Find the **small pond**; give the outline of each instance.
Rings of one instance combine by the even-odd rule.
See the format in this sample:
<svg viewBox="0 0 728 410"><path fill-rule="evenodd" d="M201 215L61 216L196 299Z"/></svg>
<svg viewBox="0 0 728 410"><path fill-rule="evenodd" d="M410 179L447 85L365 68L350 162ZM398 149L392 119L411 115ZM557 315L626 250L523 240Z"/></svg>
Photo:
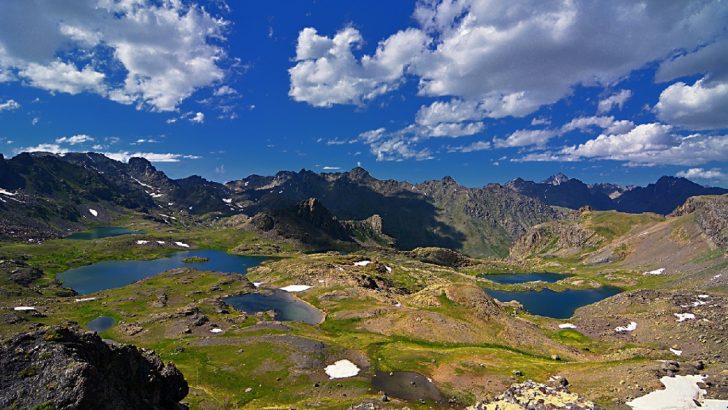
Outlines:
<svg viewBox="0 0 728 410"><path fill-rule="evenodd" d="M571 317L576 309L586 305L591 304L621 292L620 288L610 287L601 287L594 289L589 289L577 290L571 289L560 292L545 289L537 291L505 291L485 289L486 293L502 302L507 302L513 300L520 302L528 312L533 314L555 318L562 319Z"/></svg>
<svg viewBox="0 0 728 410"><path fill-rule="evenodd" d="M246 273L248 268L256 266L267 258L261 257L232 255L223 251L209 250L194 250L175 253L167 257L151 260L121 260L100 262L68 270L58 274L57 278L64 286L73 289L81 295L124 286L145 278L150 277L171 269L186 267L209 271ZM207 261L198 263L184 263L183 259L194 256L207 259Z"/></svg>
<svg viewBox="0 0 728 410"><path fill-rule="evenodd" d="M571 276L569 275L545 272L540 273L528 273L506 274L490 274L480 275L479 277L490 280L497 283L504 284L516 284L540 281L549 283L553 283Z"/></svg>
<svg viewBox="0 0 728 410"><path fill-rule="evenodd" d="M75 240L92 240L99 239L103 238L131 234L142 234L143 232L139 231L135 231L120 227L99 227L88 230L74 233L64 239Z"/></svg>
<svg viewBox="0 0 728 410"><path fill-rule="evenodd" d="M87 323L86 327L89 329L98 333L101 333L113 327L116 322L115 319L109 316L99 316L99 317Z"/></svg>
<svg viewBox="0 0 728 410"><path fill-rule="evenodd" d="M402 371L389 373L389 372L376 371L371 380L372 386L374 391L381 391L392 397L410 401L416 401L423 400L429 403L435 403L443 405L447 404L446 398L432 382L427 377L415 372L406 372Z"/></svg>
<svg viewBox="0 0 728 410"><path fill-rule="evenodd" d="M229 297L224 299L225 302L236 309L250 314L272 310L275 312L276 320L287 321L298 321L314 325L320 323L324 317L322 312L314 307L294 297L287 292L275 289L268 293L256 293L246 294Z"/></svg>

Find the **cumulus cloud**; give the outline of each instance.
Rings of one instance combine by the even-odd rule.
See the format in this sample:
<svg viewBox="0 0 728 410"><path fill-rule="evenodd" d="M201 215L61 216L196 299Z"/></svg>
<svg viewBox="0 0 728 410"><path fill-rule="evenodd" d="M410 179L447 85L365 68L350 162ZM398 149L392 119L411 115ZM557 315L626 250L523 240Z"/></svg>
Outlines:
<svg viewBox="0 0 728 410"><path fill-rule="evenodd" d="M728 128L728 82L706 82L704 78L691 85L680 82L671 85L663 90L655 107L657 115L662 121L695 130Z"/></svg>
<svg viewBox="0 0 728 410"><path fill-rule="evenodd" d="M58 144L63 144L76 145L94 141L93 137L83 134L79 134L69 137L63 137L57 138L55 142Z"/></svg>
<svg viewBox="0 0 728 410"><path fill-rule="evenodd" d="M66 148L65 148L58 144L48 143L43 143L34 146L22 147L17 149L16 153L26 152L30 153L35 152L46 152L56 154L64 154L70 151Z"/></svg>
<svg viewBox="0 0 728 410"><path fill-rule="evenodd" d="M12 111L20 108L21 106L19 103L12 99L10 99L4 102L0 102L0 112L5 111Z"/></svg>
<svg viewBox="0 0 728 410"><path fill-rule="evenodd" d="M103 0L78 0L71 8L59 2L7 1L0 17L0 81L22 80L25 84L50 91L74 94L85 92L96 93L119 103L145 106L157 111L173 111L178 104L200 88L218 83L226 76L222 64L226 56L225 51L220 45L227 21L213 16L200 6L179 1L167 1L157 2L149 0L117 1Z"/></svg>
<svg viewBox="0 0 728 410"><path fill-rule="evenodd" d="M705 180L724 180L728 179L728 175L724 173L718 168L707 169L699 168L691 168L686 170L677 172L676 176L690 179Z"/></svg>
<svg viewBox="0 0 728 410"><path fill-rule="evenodd" d="M728 156L728 135L711 135L695 134L683 136L675 132L673 126L659 123L639 124L627 132L619 134L602 134L581 144L567 146L557 150L534 152L516 160L519 161L574 161L590 159L624 161L631 165L642 166L649 166L661 164L678 165L698 165L716 161L724 161Z"/></svg>
<svg viewBox="0 0 728 410"><path fill-rule="evenodd" d="M305 102L318 107L330 107L335 104L361 104L366 101L398 88L407 69L424 49L428 39L424 33L415 29L401 31L380 42L373 55L365 55L357 60L352 51L362 46L363 40L358 30L352 27L345 28L331 37L319 35L316 29L308 27L299 32L296 49L296 65L289 70L290 82L289 96L296 101Z"/></svg>
<svg viewBox="0 0 728 410"><path fill-rule="evenodd" d="M190 116L189 119L190 122L200 124L204 123L205 117L204 113L200 112L198 112L193 115Z"/></svg>
<svg viewBox="0 0 728 410"><path fill-rule="evenodd" d="M611 95L604 99L600 100L598 104L597 111L600 114L607 113L611 111L615 106L621 110L626 102L632 95L632 91L627 89L623 89L616 93Z"/></svg>

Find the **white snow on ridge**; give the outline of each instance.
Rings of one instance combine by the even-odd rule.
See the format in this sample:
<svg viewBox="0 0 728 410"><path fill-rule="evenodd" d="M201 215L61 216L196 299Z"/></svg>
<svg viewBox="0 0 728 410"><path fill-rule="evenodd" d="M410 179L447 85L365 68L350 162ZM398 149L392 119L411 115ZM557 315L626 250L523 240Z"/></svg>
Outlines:
<svg viewBox="0 0 728 410"><path fill-rule="evenodd" d="M221 200L223 201L223 202L227 204L231 204L233 200L231 199L233 198L226 198Z"/></svg>
<svg viewBox="0 0 728 410"><path fill-rule="evenodd" d="M0 189L0 194L8 196L14 196L18 194L11 192L10 192L1 188Z"/></svg>
<svg viewBox="0 0 728 410"><path fill-rule="evenodd" d="M358 366L348 360L344 359L345 360L340 360L331 365L329 365L325 368L325 372L331 379L335 379L352 377L357 376L360 370Z"/></svg>
<svg viewBox="0 0 728 410"><path fill-rule="evenodd" d="M633 321L626 326L619 326L614 329L616 333L630 332L634 331L637 327L637 323Z"/></svg>
<svg viewBox="0 0 728 410"><path fill-rule="evenodd" d="M577 326L571 323L565 323L563 324L559 324L558 328L559 327L561 329L576 329L577 327Z"/></svg>
<svg viewBox="0 0 728 410"><path fill-rule="evenodd" d="M692 313L675 313L674 316L677 317L677 322L682 322L686 320L695 319L695 315Z"/></svg>
<svg viewBox="0 0 728 410"><path fill-rule="evenodd" d="M282 287L279 289L288 292L301 292L307 290L311 288L311 286L305 285L287 285L289 286Z"/></svg>
<svg viewBox="0 0 728 410"><path fill-rule="evenodd" d="M89 208L88 210L90 214L94 216L95 217L99 216L98 215L98 211L94 209Z"/></svg>
<svg viewBox="0 0 728 410"><path fill-rule="evenodd" d="M707 376L698 375L678 376L671 377L665 376L659 379L666 389L655 391L626 403L629 406L634 410L689 410L693 409L724 410L728 407L728 400L707 400L703 397L707 392L699 387L698 383L703 383Z"/></svg>
<svg viewBox="0 0 728 410"><path fill-rule="evenodd" d="M364 260L364 261L355 262L354 265L355 266L366 266L372 263L372 262L368 260Z"/></svg>
<svg viewBox="0 0 728 410"><path fill-rule="evenodd" d="M664 274L665 270L665 268L661 268L657 269L643 273L646 275L660 275Z"/></svg>
<svg viewBox="0 0 728 410"><path fill-rule="evenodd" d="M180 247L189 248L190 246L191 245L181 242L178 241L173 243L176 243L174 244Z"/></svg>

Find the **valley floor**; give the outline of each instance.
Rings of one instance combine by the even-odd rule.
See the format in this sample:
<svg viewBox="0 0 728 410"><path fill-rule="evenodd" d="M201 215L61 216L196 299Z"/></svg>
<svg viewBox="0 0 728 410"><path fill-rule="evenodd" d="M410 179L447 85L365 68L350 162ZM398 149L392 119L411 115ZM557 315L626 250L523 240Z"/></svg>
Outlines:
<svg viewBox="0 0 728 410"><path fill-rule="evenodd" d="M339 409L371 402L371 408L463 408L501 393L513 383L529 380L546 383L556 375L568 379L570 390L606 408L627 408L625 402L662 388L661 376L705 374L707 397L728 400L728 317L728 263L725 250L710 246L687 218L635 217L614 213L583 215L579 224L601 234L601 242L570 249L554 237L538 246L525 246L509 260L475 260L465 267L443 266L421 261L415 254L381 248L363 249L352 252L306 252L294 243L263 239L254 232L221 226L171 227L133 218L124 221L125 227L146 233L85 241L53 240L40 244L1 244L0 335L4 338L40 326L77 322L83 326L101 316L113 318L115 324L100 335L117 343L128 343L156 351L164 361L173 361L191 385L185 402L192 408L302 408ZM176 241L195 249L217 249L235 253L271 257L246 274L201 271L185 266L122 287L76 296L56 282L55 275L70 268L105 260L152 259L182 250ZM482 290L586 289L615 285L623 292L578 310L569 319L556 319L530 314L516 303L495 301ZM245 314L224 303L227 297L258 292L264 294L289 285L292 297L320 310L324 320L315 324L277 320L272 311ZM374 386L374 378L392 372L417 372L434 384L441 397L422 395L423 400L402 400L391 394L385 398ZM547 271L570 274L556 283L499 284L487 279L489 273ZM331 379L324 368L345 359L360 369L354 377ZM422 388L412 384L399 390Z"/></svg>

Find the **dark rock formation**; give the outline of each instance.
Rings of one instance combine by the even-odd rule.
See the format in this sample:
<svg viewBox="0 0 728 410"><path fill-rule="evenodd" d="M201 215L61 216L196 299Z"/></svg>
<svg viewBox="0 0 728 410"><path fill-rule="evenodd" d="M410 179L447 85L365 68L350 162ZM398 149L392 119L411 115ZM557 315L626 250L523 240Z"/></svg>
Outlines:
<svg viewBox="0 0 728 410"><path fill-rule="evenodd" d="M96 333L84 332L76 326L47 328L18 335L3 343L0 349L0 408L107 409L181 409L186 407L178 403L188 394L188 386L182 374L172 363L165 365L155 353L129 345L106 345Z"/></svg>
<svg viewBox="0 0 728 410"><path fill-rule="evenodd" d="M425 248L417 248L407 253L407 256L420 261L437 265L451 267L461 267L474 264L473 260L467 256L455 251L449 249L432 247Z"/></svg>

